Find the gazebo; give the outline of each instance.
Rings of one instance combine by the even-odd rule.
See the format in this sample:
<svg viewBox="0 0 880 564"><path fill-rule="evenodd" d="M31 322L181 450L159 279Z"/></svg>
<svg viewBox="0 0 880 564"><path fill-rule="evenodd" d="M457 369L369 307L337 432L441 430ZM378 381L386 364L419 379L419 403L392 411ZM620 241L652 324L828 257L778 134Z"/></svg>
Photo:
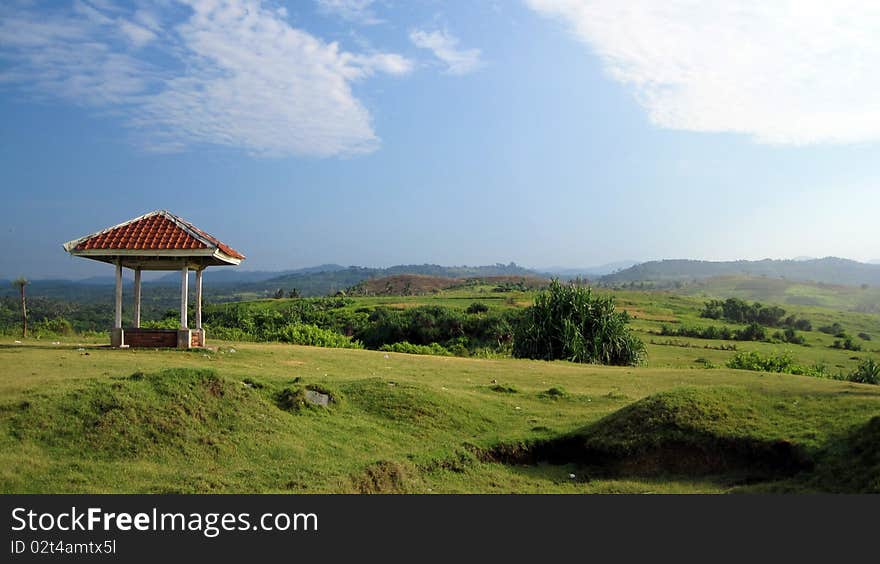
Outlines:
<svg viewBox="0 0 880 564"><path fill-rule="evenodd" d="M115 265L115 315L110 344L115 347L167 347L188 348L205 346L205 332L202 326L202 272L209 266L239 265L245 256L183 219L165 210L157 210L93 234L67 242L62 247L72 255L97 260ZM180 329L145 329L140 327L141 307L141 274L143 270L181 271ZM133 327L122 328L122 268L131 268L134 272L134 296ZM191 269L195 271L196 300L194 329L188 326L188 274Z"/></svg>

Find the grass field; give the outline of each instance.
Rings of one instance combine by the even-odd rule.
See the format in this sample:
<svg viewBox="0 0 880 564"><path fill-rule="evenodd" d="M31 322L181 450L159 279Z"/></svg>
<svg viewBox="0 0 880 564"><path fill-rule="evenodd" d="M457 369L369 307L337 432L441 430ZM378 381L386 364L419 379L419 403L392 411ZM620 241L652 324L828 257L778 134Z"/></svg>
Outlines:
<svg viewBox="0 0 880 564"><path fill-rule="evenodd" d="M733 370L723 367L735 352L720 347L735 344L738 351L788 352L802 365L821 363L833 371L849 372L862 358L878 358L871 339L860 353L830 348L833 336L817 331L803 332L807 345L659 337L662 324L698 326L721 323L698 317L704 297L665 292L614 291L617 304L633 316L632 328L648 345L648 362L640 367L610 367L512 359L423 356L363 350L328 349L268 343L210 341L211 350L112 350L99 338L67 337L0 341L0 492L551 492L574 493L631 492L880 491L880 386L795 375ZM526 307L532 300L530 292L493 292L491 287L471 287L420 296L357 297L345 308L408 307L433 304L463 309L477 300L493 309ZM878 315L823 307L785 304L787 311L812 320L814 328L837 321L850 333L880 334ZM304 401L309 390L328 394L333 399L326 408ZM289 300L251 302L247 308L284 308Z"/></svg>
<svg viewBox="0 0 880 564"><path fill-rule="evenodd" d="M595 431L596 423L645 397L664 392L709 408L709 428L693 428L700 441L733 438L790 442L815 459L830 443L880 413L879 387L804 377L718 369L617 368L516 360L483 360L263 344L221 344L215 353L142 350L114 350L101 346L13 344L7 341L0 348L0 422L2 434L0 489L7 492L721 492L742 489L748 468L722 464L684 470L657 463L655 467L609 473L574 458L554 463L492 455ZM316 384L338 399L327 408L279 406L278 392ZM786 488L811 489L809 483L788 478L770 482ZM637 437L660 439L669 428L645 428ZM633 442L620 435L621 446ZM688 428L681 420L673 428Z"/></svg>

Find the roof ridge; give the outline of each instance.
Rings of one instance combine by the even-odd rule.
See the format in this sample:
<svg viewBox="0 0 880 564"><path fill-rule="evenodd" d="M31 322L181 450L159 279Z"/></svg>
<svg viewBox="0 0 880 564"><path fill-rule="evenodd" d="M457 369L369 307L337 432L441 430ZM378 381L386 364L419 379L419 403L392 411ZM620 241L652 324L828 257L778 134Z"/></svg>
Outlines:
<svg viewBox="0 0 880 564"><path fill-rule="evenodd" d="M183 230L189 235L196 239L204 245L218 247L219 241L215 239L213 242L210 238L205 237L206 233L197 228L189 221L166 210L158 210L159 213L174 223L179 228Z"/></svg>

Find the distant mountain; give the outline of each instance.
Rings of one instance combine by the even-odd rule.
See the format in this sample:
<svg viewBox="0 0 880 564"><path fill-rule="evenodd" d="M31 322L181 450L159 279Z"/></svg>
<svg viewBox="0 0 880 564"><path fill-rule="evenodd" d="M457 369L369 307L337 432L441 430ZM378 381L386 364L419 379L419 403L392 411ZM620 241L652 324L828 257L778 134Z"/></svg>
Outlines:
<svg viewBox="0 0 880 564"><path fill-rule="evenodd" d="M623 260L595 266L579 268L563 267L558 266L538 269L543 274L550 277L558 277L564 279L570 279L578 277L586 277L588 278L604 276L619 271L624 270L640 263L639 261L629 260Z"/></svg>
<svg viewBox="0 0 880 564"><path fill-rule="evenodd" d="M851 260L834 257L805 260L779 260L767 259L756 261L726 261L722 262L687 260L667 260L646 262L601 278L601 284L612 285L631 282L648 281L663 283L685 282L719 276L741 275L788 279L798 281L857 286L861 285L880 286L880 265L863 263Z"/></svg>
<svg viewBox="0 0 880 564"><path fill-rule="evenodd" d="M434 264L410 265L398 265L384 269L384 275L411 274L457 278L496 276L527 276L536 274L534 270L523 267L512 262L508 264L498 263L493 265L481 266L442 266Z"/></svg>

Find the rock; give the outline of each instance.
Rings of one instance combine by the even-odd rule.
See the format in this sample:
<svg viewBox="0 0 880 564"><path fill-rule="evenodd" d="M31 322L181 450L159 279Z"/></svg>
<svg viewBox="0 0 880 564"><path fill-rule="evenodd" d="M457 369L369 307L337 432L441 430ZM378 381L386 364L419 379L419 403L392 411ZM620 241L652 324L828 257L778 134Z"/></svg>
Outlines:
<svg viewBox="0 0 880 564"><path fill-rule="evenodd" d="M324 407L328 406L331 398L328 394L324 394L313 390L305 390L305 397L307 401L315 405L324 406Z"/></svg>

